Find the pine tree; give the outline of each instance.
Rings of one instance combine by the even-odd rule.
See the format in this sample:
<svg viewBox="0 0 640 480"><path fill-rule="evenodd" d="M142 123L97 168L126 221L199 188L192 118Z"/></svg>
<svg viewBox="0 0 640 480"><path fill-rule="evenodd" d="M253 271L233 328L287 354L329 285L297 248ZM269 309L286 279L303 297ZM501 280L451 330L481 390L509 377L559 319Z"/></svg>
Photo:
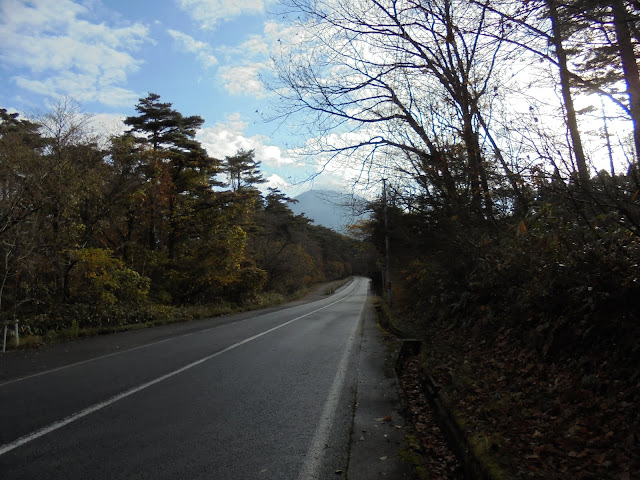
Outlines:
<svg viewBox="0 0 640 480"><path fill-rule="evenodd" d="M246 189L253 188L256 184L265 183L266 181L262 176L260 169L261 162L255 160L255 150L247 150L240 149L235 155L225 157L222 168L228 179L228 184L234 192L239 192Z"/></svg>
<svg viewBox="0 0 640 480"><path fill-rule="evenodd" d="M588 91L607 92L627 113L633 124L633 131L637 162L640 157L640 70L638 65L636 52L639 44L637 26L640 22L640 12L627 0L573 0L564 3L560 13L560 20L570 32L573 37L574 48L579 49L577 69L580 76L573 81ZM622 81L627 88L621 92L618 86Z"/></svg>
<svg viewBox="0 0 640 480"><path fill-rule="evenodd" d="M141 99L136 107L139 115L126 118L125 124L131 127L127 134L133 135L143 159L143 168L147 181L146 201L147 213L147 241L149 250L156 250L166 246L170 260L175 257L182 219L186 218L190 209L196 208L198 203L207 202L212 186L217 184L215 177L219 170L220 162L209 156L204 148L195 138L197 131L205 121L199 116L185 116L172 108L172 103L162 103L158 94L150 93L147 97Z"/></svg>

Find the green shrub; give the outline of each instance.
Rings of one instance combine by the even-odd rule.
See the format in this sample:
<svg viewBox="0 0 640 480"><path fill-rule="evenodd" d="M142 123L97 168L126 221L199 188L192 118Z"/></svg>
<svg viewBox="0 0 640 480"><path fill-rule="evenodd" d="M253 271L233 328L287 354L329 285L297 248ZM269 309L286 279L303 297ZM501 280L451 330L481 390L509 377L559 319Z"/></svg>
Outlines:
<svg viewBox="0 0 640 480"><path fill-rule="evenodd" d="M103 306L112 306L119 302L137 303L146 301L149 292L150 280L127 267L121 260L114 258L110 250L98 248L85 248L71 251L70 256L75 264L69 275L69 290L72 301Z"/></svg>

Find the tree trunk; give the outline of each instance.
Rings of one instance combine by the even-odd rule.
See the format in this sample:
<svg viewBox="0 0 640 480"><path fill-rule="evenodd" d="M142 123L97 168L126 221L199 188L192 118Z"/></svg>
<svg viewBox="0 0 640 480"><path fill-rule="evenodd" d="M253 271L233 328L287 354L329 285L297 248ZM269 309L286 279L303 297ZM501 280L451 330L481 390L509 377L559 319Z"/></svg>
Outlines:
<svg viewBox="0 0 640 480"><path fill-rule="evenodd" d="M177 241L178 221L175 214L175 199L172 195L169 199L169 230L167 243L168 251L168 256L169 260L175 260L175 252Z"/></svg>
<svg viewBox="0 0 640 480"><path fill-rule="evenodd" d="M484 203L484 212L487 218L491 218L493 214L493 205L487 179L486 170L483 164L478 134L473 127L473 118L470 112L471 108L467 103L469 103L468 95L465 91L465 98L461 98L460 106L463 108L463 138L467 152L470 174L470 180L472 191L472 210L478 213L482 214Z"/></svg>
<svg viewBox="0 0 640 480"><path fill-rule="evenodd" d="M590 176L587 168L585 156L578 128L577 119L570 88L570 77L567 60L567 56L563 46L562 30L559 19L555 0L547 0L547 5L549 9L549 18L551 22L553 36L552 40L555 48L558 61L559 68L561 89L567 118L567 124L577 165L579 177L582 184L586 186Z"/></svg>
<svg viewBox="0 0 640 480"><path fill-rule="evenodd" d="M514 214L517 217L524 217L529 207L529 203L523 193L523 189L520 187L519 183L521 179L520 175L514 173L509 167L497 143L491 134L483 116L478 111L477 116L478 120L484 131L487 138L493 147L494 153L501 165L510 184L514 194L515 199Z"/></svg>
<svg viewBox="0 0 640 480"><path fill-rule="evenodd" d="M634 143L636 152L636 161L640 164L640 74L637 63L629 26L630 15L625 5L624 0L612 0L611 4L620 57L624 76L626 82L633 128Z"/></svg>

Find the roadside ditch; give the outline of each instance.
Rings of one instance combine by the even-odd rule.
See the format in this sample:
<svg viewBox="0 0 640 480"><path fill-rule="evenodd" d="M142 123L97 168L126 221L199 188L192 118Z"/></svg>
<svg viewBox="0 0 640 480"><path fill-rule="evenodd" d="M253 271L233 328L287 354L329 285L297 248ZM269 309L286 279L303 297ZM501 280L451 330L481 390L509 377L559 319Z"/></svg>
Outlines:
<svg viewBox="0 0 640 480"><path fill-rule="evenodd" d="M421 368L419 358L422 341L407 338L403 331L395 325L381 302L376 302L376 311L380 325L399 345L395 363L395 369L404 405L405 418L411 427L405 438L405 448L400 452L404 460L413 466L416 476L421 480L491 480L491 477L474 454L467 441L463 432L450 411L439 396L439 387L431 376Z"/></svg>

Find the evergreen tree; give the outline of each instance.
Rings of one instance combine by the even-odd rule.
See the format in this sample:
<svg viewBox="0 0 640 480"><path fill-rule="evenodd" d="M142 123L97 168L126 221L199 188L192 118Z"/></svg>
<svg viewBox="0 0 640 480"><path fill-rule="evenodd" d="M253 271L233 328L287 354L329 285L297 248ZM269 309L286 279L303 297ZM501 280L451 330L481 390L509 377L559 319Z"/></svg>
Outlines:
<svg viewBox="0 0 640 480"><path fill-rule="evenodd" d="M238 192L252 188L257 184L265 183L266 181L262 176L260 169L261 162L255 160L255 150L245 150L241 149L234 155L225 157L222 167L222 171L226 174L228 180L228 184L234 192Z"/></svg>
<svg viewBox="0 0 640 480"><path fill-rule="evenodd" d="M637 162L640 158L640 70L637 60L637 50L640 45L640 36L637 29L640 24L640 12L633 2L622 0L573 0L564 4L564 22L571 25L577 37L576 44L580 46L582 57L586 60L577 65L579 72L582 76L580 83L589 91L608 91L610 98L614 98L625 111L633 123L633 135ZM619 86L622 82L627 89L620 91Z"/></svg>
<svg viewBox="0 0 640 480"><path fill-rule="evenodd" d="M191 210L208 202L212 186L218 184L214 179L219 170L219 161L209 156L206 151L195 138L196 133L205 121L199 116L184 116L179 112L171 108L171 103L161 103L159 95L152 93L145 98L141 98L136 108L140 115L126 118L125 124L131 127L127 134L133 135L137 145L147 183L143 198L147 212L147 243L150 250L159 250L166 246L169 259L175 258L180 232L184 232L183 220L188 217Z"/></svg>
<svg viewBox="0 0 640 480"><path fill-rule="evenodd" d="M34 249L42 244L39 235L42 217L40 213L47 203L47 198L41 188L41 182L47 173L46 166L41 159L41 152L46 143L38 132L40 125L18 118L18 114L9 114L6 109L0 109L0 321L5 320L11 314L16 314L19 306L28 300L28 289L22 288L25 283L30 281L35 261Z"/></svg>
<svg viewBox="0 0 640 480"><path fill-rule="evenodd" d="M0 109L0 206L0 240L3 233L23 221L41 207L45 201L42 197L37 198L37 187L40 181L37 170L42 166L39 160L40 153L47 142L37 133L41 125L19 118L17 113L9 114L6 109Z"/></svg>

